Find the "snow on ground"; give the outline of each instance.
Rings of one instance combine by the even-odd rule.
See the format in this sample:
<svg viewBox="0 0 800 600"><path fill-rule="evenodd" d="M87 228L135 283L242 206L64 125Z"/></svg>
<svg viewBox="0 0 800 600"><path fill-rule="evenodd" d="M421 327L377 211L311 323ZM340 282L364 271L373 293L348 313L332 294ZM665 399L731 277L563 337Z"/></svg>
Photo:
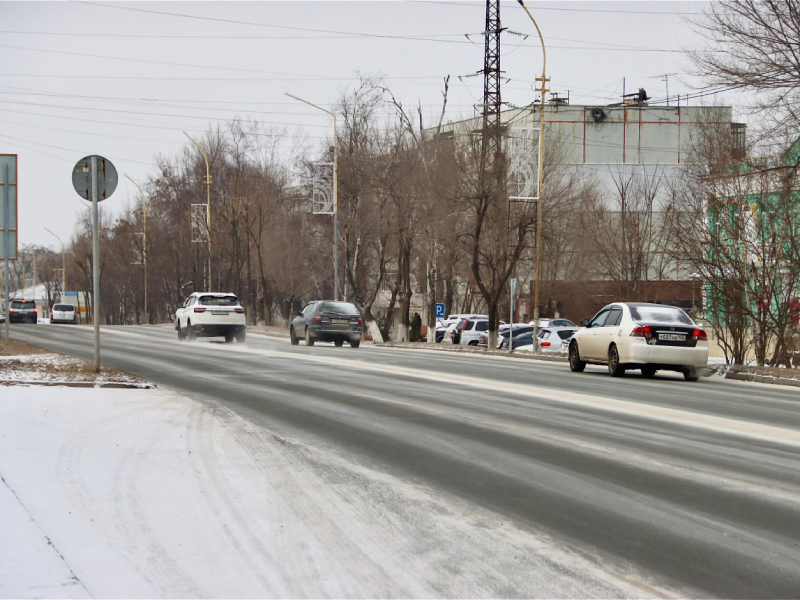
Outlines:
<svg viewBox="0 0 800 600"><path fill-rule="evenodd" d="M84 382L92 382L100 384L111 383L135 386L144 386L148 385L141 378L119 371L105 368L99 373L95 373L92 364L80 359L56 353L41 353L10 356L0 356L0 375L4 383L46 382L50 384Z"/></svg>
<svg viewBox="0 0 800 600"><path fill-rule="evenodd" d="M454 498L444 498L414 484L349 462L334 451L311 447L250 423L219 407L211 408L173 392L149 390L16 386L0 387L0 597L138 598L165 597L477 597L502 596L553 597L646 597L652 593L599 570L546 536L524 531L492 514Z"/></svg>

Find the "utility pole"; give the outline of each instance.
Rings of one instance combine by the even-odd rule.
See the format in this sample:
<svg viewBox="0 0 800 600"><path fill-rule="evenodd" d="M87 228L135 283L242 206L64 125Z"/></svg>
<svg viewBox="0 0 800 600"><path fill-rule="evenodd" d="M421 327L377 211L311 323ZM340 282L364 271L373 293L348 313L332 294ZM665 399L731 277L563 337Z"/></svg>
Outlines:
<svg viewBox="0 0 800 600"><path fill-rule="evenodd" d="M139 191L142 197L143 238L143 247L142 251L143 265L144 301L144 312L146 324L149 324L148 301L147 272L147 199L141 187L131 178L126 173L126 176L136 187ZM209 264L209 273L210 271L210 262Z"/></svg>
<svg viewBox="0 0 800 600"><path fill-rule="evenodd" d="M495 175L501 175L502 134L500 116L501 108L500 71L500 36L503 30L500 21L500 0L487 0L486 7L485 32L485 52L483 73L484 77L483 128L484 160L492 161L486 165L487 169Z"/></svg>
<svg viewBox="0 0 800 600"><path fill-rule="evenodd" d="M533 345L536 352L540 351L538 340L540 325L539 305L540 301L541 257L541 241L543 189L544 165L543 159L545 127L545 96L548 91L547 85L550 80L546 75L546 50L543 37L540 28L522 0L517 0L534 24L540 39L542 47L543 59L542 76L535 79L541 86L535 89L541 93L539 144L538 169L537 198L536 239L536 255L534 293L534 305L533 312L534 326Z"/></svg>
<svg viewBox="0 0 800 600"><path fill-rule="evenodd" d="M205 182L207 189L207 209L206 214L208 258L208 284L207 291L213 291L212 274L212 244L211 240L212 236L211 223L210 198L210 192L212 181L210 174L210 167L207 155L201 146L190 136L184 131L184 135L192 141L203 157L206 165L206 171Z"/></svg>
<svg viewBox="0 0 800 600"><path fill-rule="evenodd" d="M485 47L483 72L484 80L480 164L481 205L476 216L480 225L476 238L472 264L473 274L484 295L485 287L479 274L480 268L477 257L480 231L483 227L485 216L497 209L505 189L506 173L503 144L503 130L501 124L501 98L500 39L503 29L500 19L500 0L487 0L485 19ZM499 318L497 308L491 308L489 316L490 327L489 338L490 345L496 343Z"/></svg>
<svg viewBox="0 0 800 600"><path fill-rule="evenodd" d="M64 298L66 287L65 283L66 281L66 259L65 248L63 243L59 236L58 236L49 229L45 228L46 231L54 235L61 245L62 251L62 275L61 290L60 301L65 302Z"/></svg>

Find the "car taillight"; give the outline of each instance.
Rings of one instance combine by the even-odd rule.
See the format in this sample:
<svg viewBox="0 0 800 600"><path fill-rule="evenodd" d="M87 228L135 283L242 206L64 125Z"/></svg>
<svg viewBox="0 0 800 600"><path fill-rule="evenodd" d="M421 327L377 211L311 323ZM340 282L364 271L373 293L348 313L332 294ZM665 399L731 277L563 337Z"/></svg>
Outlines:
<svg viewBox="0 0 800 600"><path fill-rule="evenodd" d="M648 325L642 326L639 325L634 328L630 334L631 337L642 337L648 339L652 339L652 330Z"/></svg>
<svg viewBox="0 0 800 600"><path fill-rule="evenodd" d="M243 307L238 307L233 310L237 313L243 314L245 312Z"/></svg>
<svg viewBox="0 0 800 600"><path fill-rule="evenodd" d="M697 328L696 328L692 334L692 340L697 341L707 341L707 335L705 331L701 329Z"/></svg>
<svg viewBox="0 0 800 600"><path fill-rule="evenodd" d="M361 325L362 323L362 318L358 318L357 320L357 324Z"/></svg>
<svg viewBox="0 0 800 600"><path fill-rule="evenodd" d="M318 315L316 316L315 317L315 321L319 323L322 322L322 317Z"/></svg>
<svg viewBox="0 0 800 600"><path fill-rule="evenodd" d="M544 342L540 342L540 346L545 348L550 347L551 343L546 341L542 341Z"/></svg>
<svg viewBox="0 0 800 600"><path fill-rule="evenodd" d="M195 307L194 310L195 313L202 313L206 311L206 308L204 307Z"/></svg>

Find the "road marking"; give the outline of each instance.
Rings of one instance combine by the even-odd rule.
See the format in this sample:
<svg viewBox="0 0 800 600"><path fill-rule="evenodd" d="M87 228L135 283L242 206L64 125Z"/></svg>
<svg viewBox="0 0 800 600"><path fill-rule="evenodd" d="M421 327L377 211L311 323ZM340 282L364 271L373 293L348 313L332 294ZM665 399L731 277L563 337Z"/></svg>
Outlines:
<svg viewBox="0 0 800 600"><path fill-rule="evenodd" d="M624 400L560 390L543 386L525 385L462 375L427 371L390 365L378 365L326 356L313 356L294 352L290 357L291 361L303 361L383 374L390 374L491 391L495 394L500 391L528 398L541 398L573 405L588 406L622 414L669 422L683 426L716 431L772 442L800 446L800 431L775 426L760 424L673 408L655 406L631 400ZM277 358L290 358L283 352L241 347L241 351ZM492 395L487 395L487 402L493 401Z"/></svg>
<svg viewBox="0 0 800 600"><path fill-rule="evenodd" d="M502 381L438 372L434 373L418 369L388 365L377 365L327 356L319 356L260 349L238 345L230 348L239 352L294 361L303 361L384 374L390 374L491 391L495 394L500 391L528 398L539 398L546 394L547 400L582 406L586 406L623 414L674 423L683 426L716 431L772 442L800 446L800 431L689 411L640 403L632 400L623 400L560 390L554 388L532 385L515 384ZM138 333L113 331L119 335L148 337ZM503 357L481 357L503 361ZM487 402L492 402L492 395L487 395Z"/></svg>

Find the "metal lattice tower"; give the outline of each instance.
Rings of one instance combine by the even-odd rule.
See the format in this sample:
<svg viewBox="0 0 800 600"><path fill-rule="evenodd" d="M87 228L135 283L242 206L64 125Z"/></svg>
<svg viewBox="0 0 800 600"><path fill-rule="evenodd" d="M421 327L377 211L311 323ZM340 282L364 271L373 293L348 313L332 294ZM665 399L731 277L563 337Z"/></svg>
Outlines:
<svg viewBox="0 0 800 600"><path fill-rule="evenodd" d="M486 156L493 158L502 151L500 112L501 111L500 68L500 35L503 30L500 20L500 0L487 0L486 5L485 38L485 53L483 73L484 79L483 120L484 142L486 146Z"/></svg>

